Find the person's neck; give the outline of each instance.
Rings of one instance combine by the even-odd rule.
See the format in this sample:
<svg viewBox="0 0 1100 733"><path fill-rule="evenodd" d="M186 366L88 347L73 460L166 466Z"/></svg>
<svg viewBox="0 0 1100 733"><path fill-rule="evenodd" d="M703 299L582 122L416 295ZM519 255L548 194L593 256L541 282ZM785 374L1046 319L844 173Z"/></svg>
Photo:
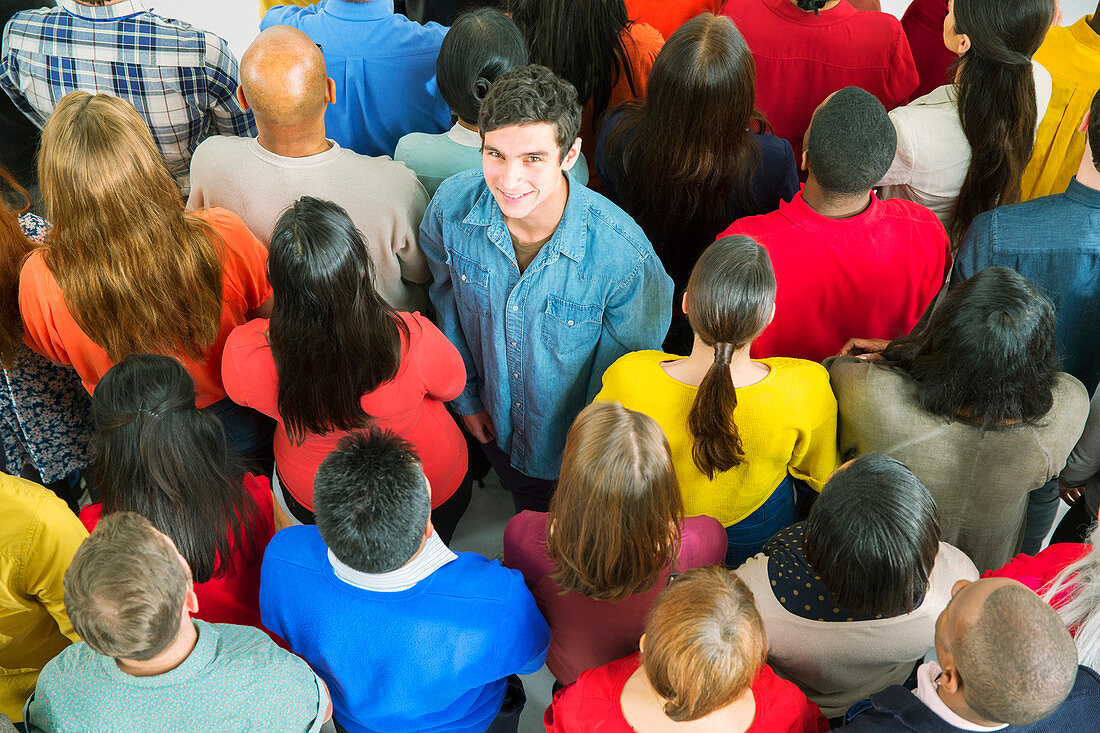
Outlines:
<svg viewBox="0 0 1100 733"><path fill-rule="evenodd" d="M676 733L689 730L693 733L743 733L752 725L756 712L755 698L750 688L728 704L698 719L687 722L677 722L670 719L663 710L667 701L658 694L646 676L642 665L627 680L619 701L623 716L634 730L649 733Z"/></svg>
<svg viewBox="0 0 1100 733"><path fill-rule="evenodd" d="M1090 142L1086 142L1085 152L1080 166L1076 176L1077 182L1091 189L1100 191L1100 173L1093 161Z"/></svg>
<svg viewBox="0 0 1100 733"><path fill-rule="evenodd" d="M696 334L690 355L685 358L663 363L662 367L669 376L678 381L693 386L699 386L714 362L715 347L706 345ZM751 342L731 354L730 366L731 376L735 387L752 385L761 380L771 370L768 366L752 360L750 356Z"/></svg>
<svg viewBox="0 0 1100 733"><path fill-rule="evenodd" d="M127 674L138 677L149 677L166 673L176 668L184 662L195 648L198 640L198 631L193 622L188 618L171 644L163 651L151 659L142 661L123 659L116 659L116 663L120 670Z"/></svg>
<svg viewBox="0 0 1100 733"><path fill-rule="evenodd" d="M1098 5L1088 22L1089 27L1100 36L1100 3Z"/></svg>
<svg viewBox="0 0 1100 733"><path fill-rule="evenodd" d="M457 119L457 124L462 127L468 130L475 132L480 132L477 123L472 124L460 118Z"/></svg>
<svg viewBox="0 0 1100 733"><path fill-rule="evenodd" d="M849 218L860 214L867 210L871 204L872 199L870 191L851 195L829 193L820 186L811 172L803 189L803 198L810 207L819 214L828 218L839 219Z"/></svg>
<svg viewBox="0 0 1100 733"><path fill-rule="evenodd" d="M942 685L936 688L936 693L939 698L950 710L962 718L978 726L991 727L997 727L1005 724L995 721L991 721L984 718L967 705L961 693L957 691L953 693L946 690Z"/></svg>
<svg viewBox="0 0 1100 733"><path fill-rule="evenodd" d="M290 158L301 158L319 154L331 149L331 144L326 137L323 117L310 125L287 127L280 127L266 124L258 121L258 141L261 147L277 155Z"/></svg>
<svg viewBox="0 0 1100 733"><path fill-rule="evenodd" d="M551 198L544 204L538 207L527 216L522 219L512 219L504 217L506 225L511 235L521 244L529 244L550 239L561 222L568 199L569 191L569 179L563 172L561 185Z"/></svg>

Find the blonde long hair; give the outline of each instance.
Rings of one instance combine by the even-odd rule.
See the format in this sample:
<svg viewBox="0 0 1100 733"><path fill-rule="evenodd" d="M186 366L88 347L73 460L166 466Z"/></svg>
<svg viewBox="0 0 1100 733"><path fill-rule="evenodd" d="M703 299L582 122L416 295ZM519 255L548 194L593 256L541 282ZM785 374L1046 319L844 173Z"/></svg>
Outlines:
<svg viewBox="0 0 1100 733"><path fill-rule="evenodd" d="M222 305L222 239L199 217L185 214L181 196L143 119L127 101L107 95L77 91L63 97L43 129L37 166L50 229L44 249L45 264L54 275L77 324L116 362L131 353L185 354L195 360L203 359L218 335Z"/></svg>

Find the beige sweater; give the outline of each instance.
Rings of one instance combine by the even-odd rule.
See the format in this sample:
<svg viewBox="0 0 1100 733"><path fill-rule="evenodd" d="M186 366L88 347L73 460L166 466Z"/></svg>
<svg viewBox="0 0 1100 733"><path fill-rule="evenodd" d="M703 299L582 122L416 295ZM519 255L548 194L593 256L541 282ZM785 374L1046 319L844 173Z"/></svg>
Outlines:
<svg viewBox="0 0 1100 733"><path fill-rule="evenodd" d="M272 231L281 214L302 195L332 201L345 209L366 240L375 270L375 288L393 308L409 311L423 310L425 301L421 290L403 281L422 284L430 277L426 260L418 244L419 226L429 198L412 171L387 157L366 157L333 143L331 149L313 156L291 158L277 155L263 148L255 138L212 136L199 145L191 160L191 191L187 206L188 211L220 206L237 214L265 247L269 244Z"/></svg>
<svg viewBox="0 0 1100 733"><path fill-rule="evenodd" d="M1054 407L1038 424L1004 431L987 431L925 412L916 402L914 381L903 371L881 367L852 357L838 357L829 364L831 382L839 404L839 445L843 459L878 451L901 461L926 485L937 503L943 539L967 553L981 572L1003 566L1017 552L1022 539L1029 492L1041 486L1060 472L1083 429L1089 408L1089 398L1081 382L1067 374L1060 374L1054 390Z"/></svg>
<svg viewBox="0 0 1100 733"><path fill-rule="evenodd" d="M925 596L920 606L908 614L890 618L848 622L826 622L802 618L787 611L773 594L768 574L768 558L762 553L750 559L736 571L752 592L766 630L768 645L768 662L779 675L793 682L829 717L841 715L854 703L889 686L903 683L915 665L933 645L936 619L950 600L952 586L960 579L977 580L978 574L973 563L957 548L941 543Z"/></svg>

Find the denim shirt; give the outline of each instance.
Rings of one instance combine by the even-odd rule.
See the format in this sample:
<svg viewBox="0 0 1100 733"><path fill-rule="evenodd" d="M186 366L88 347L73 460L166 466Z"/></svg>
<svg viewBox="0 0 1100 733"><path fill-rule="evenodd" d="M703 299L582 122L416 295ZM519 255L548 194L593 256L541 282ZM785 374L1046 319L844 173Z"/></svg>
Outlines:
<svg viewBox="0 0 1100 733"><path fill-rule="evenodd" d="M1092 394L1100 381L1100 261L1100 191L1087 187L1073 178L1064 194L1051 195L1014 205L999 207L976 217L960 246L951 279L952 287L987 267L1002 266L1014 269L1054 303L1056 315L1055 335L1063 370L1078 378Z"/></svg>
<svg viewBox="0 0 1100 733"><path fill-rule="evenodd" d="M498 446L510 455L512 467L526 475L546 479L557 478L565 435L576 415L600 390L602 373L618 358L631 351L659 348L670 324L673 285L641 229L617 206L571 179L565 211L555 233L521 275L505 219L480 170L462 172L446 180L435 193L421 224L420 243L435 278L429 294L438 312L439 327L463 355L468 375L466 389L450 404L458 414L467 415L487 410L496 428Z"/></svg>

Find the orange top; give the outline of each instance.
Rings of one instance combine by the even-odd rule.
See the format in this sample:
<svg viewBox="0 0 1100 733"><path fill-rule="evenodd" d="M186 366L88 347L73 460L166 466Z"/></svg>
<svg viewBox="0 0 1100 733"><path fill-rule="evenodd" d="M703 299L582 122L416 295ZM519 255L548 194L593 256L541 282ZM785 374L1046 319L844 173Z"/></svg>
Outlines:
<svg viewBox="0 0 1100 733"><path fill-rule="evenodd" d="M194 379L196 386L196 407L203 408L225 397L221 376L221 357L225 341L232 329L246 321L246 313L257 308L271 297L271 289L266 276L266 250L236 215L224 209L214 208L194 213L218 231L226 245L222 258L222 291L223 302L219 331L206 359L198 361L174 353ZM24 326L24 341L33 349L55 362L73 366L89 393L93 392L97 383L113 365L105 350L93 341L80 327L72 315L56 279L44 262L42 250L36 250L26 261L20 274L19 303Z"/></svg>
<svg viewBox="0 0 1100 733"><path fill-rule="evenodd" d="M707 12L718 14L724 0L625 0L628 18L652 26L667 39L686 22L698 15Z"/></svg>
<svg viewBox="0 0 1100 733"><path fill-rule="evenodd" d="M611 93L607 109L609 111L628 100L645 97L650 70L665 41L660 32L645 23L633 23L627 30L624 44L629 57L634 84L634 93L625 74L620 74L618 82ZM598 179L595 167L595 149L598 135L593 118L593 105L590 100L585 106L580 133L582 140L582 150L589 165L590 179L590 187L597 188Z"/></svg>

